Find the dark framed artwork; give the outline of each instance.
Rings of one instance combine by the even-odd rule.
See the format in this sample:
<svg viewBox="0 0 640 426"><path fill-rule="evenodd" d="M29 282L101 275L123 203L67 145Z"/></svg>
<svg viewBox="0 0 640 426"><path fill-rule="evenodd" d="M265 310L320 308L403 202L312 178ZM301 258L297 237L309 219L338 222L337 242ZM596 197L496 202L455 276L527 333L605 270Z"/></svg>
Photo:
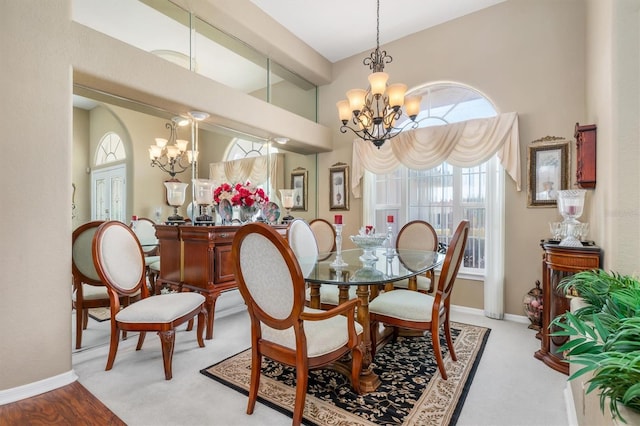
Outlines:
<svg viewBox="0 0 640 426"><path fill-rule="evenodd" d="M329 177L330 185L330 210L349 210L349 176L348 165L345 163L336 163L330 167Z"/></svg>
<svg viewBox="0 0 640 426"><path fill-rule="evenodd" d="M568 189L569 183L569 141L556 137L548 136L544 138L533 142L529 145L528 160L528 207L556 207L558 191Z"/></svg>
<svg viewBox="0 0 640 426"><path fill-rule="evenodd" d="M294 211L307 211L308 181L308 172L305 168L298 167L291 172L291 187L294 191L294 204L291 210Z"/></svg>

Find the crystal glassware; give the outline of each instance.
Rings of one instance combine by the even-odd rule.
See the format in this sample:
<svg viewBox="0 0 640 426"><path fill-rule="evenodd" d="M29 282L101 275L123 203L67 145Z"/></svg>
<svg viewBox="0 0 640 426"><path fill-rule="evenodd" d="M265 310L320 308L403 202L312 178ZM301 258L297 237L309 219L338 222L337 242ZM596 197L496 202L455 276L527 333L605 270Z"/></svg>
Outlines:
<svg viewBox="0 0 640 426"><path fill-rule="evenodd" d="M375 254L375 250L383 245L387 239L387 236L382 234L372 234L364 235L354 235L350 236L351 241L362 249L363 253L359 258L363 265L363 267L356 271L353 278L354 281L361 281L376 280L385 275L375 267L378 258Z"/></svg>
<svg viewBox="0 0 640 426"><path fill-rule="evenodd" d="M558 192L558 198L557 203L559 212L563 216L564 220L562 223L563 231L563 239L559 242L559 246L582 247L580 239L580 222L576 219L582 216L586 190L562 190Z"/></svg>
<svg viewBox="0 0 640 426"><path fill-rule="evenodd" d="M342 230L343 224L342 223L338 224L334 224L336 232L336 238L335 236L336 244L336 257L330 266L335 268L343 267L348 265L342 258Z"/></svg>
<svg viewBox="0 0 640 426"><path fill-rule="evenodd" d="M168 223L179 223L184 222L184 218L178 214L178 208L185 202L187 183L183 183L178 181L168 181L164 182L166 189L167 202L169 205L174 207L174 214L168 217Z"/></svg>

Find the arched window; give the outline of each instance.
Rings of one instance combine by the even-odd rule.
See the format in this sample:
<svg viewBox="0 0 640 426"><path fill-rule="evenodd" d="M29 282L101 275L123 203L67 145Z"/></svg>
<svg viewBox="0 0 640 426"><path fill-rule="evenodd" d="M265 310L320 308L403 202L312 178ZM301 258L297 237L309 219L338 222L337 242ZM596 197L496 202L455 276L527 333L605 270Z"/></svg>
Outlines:
<svg viewBox="0 0 640 426"><path fill-rule="evenodd" d="M230 146L225 157L225 161L237 160L239 159L273 154L278 152L277 148L271 147L269 150L266 143L246 140L245 139L235 138L230 145Z"/></svg>
<svg viewBox="0 0 640 426"><path fill-rule="evenodd" d="M95 165L99 166L124 160L126 159L126 154L123 142L119 135L113 132L108 132L101 139L96 152L95 161Z"/></svg>
<svg viewBox="0 0 640 426"><path fill-rule="evenodd" d="M368 215L379 229L383 229L386 216L391 215L398 217L397 224L402 224L418 219L427 221L436 229L440 242L448 243L458 223L465 219L470 221L471 230L460 275L472 279L484 279L488 255L486 235L492 231L489 221L495 211L500 210L503 198L504 185L496 183L503 180L503 171L495 157L488 161L470 168L455 167L445 162L429 170L411 170L403 165L390 174L367 174L364 204L369 210ZM461 84L447 82L428 84L411 92L422 94L422 107L417 119L420 127L437 126L481 118L495 117L498 113L490 100L477 90ZM495 191L498 186L500 194Z"/></svg>
<svg viewBox="0 0 640 426"><path fill-rule="evenodd" d="M123 141L119 135L114 132L108 132L101 139L97 147L95 155L95 167L91 171L92 189L91 193L92 203L91 217L95 220L119 220L124 222L126 218L126 152Z"/></svg>

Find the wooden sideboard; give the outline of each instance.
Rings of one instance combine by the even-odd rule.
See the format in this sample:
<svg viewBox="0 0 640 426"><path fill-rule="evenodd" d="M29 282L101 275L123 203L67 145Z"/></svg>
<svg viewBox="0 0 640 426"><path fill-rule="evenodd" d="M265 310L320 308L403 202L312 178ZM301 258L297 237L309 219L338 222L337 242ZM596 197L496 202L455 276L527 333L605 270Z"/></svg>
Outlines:
<svg viewBox="0 0 640 426"><path fill-rule="evenodd" d="M555 329L549 329L549 325L555 317L564 313L570 309L570 300L558 289L558 285L563 278L584 270L599 269L601 261L601 249L594 245L586 245L582 247L567 247L559 246L557 242L541 241L543 252L542 264L543 298L542 327L538 335L541 341L541 349L535 352L534 357L541 360L547 365L556 370L565 374L569 374L569 364L563 361L565 356L557 349L567 341L567 337L561 336L551 336Z"/></svg>
<svg viewBox="0 0 640 426"><path fill-rule="evenodd" d="M239 226L204 226L182 225L156 225L156 235L159 241L161 259L159 276L157 280L156 291L165 285L180 290L198 291L206 297L206 305L208 313L206 339L213 339L213 333L215 303L221 293L237 288L231 255L232 241ZM287 225L274 225L281 235L286 236Z"/></svg>

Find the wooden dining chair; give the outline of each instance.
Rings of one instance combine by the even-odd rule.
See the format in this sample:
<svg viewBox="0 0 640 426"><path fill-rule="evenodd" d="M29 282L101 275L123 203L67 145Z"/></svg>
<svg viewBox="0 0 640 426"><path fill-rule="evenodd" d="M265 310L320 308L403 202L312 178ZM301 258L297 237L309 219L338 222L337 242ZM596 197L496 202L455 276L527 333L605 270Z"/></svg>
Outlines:
<svg viewBox="0 0 640 426"><path fill-rule="evenodd" d="M201 294L194 292L187 292L150 296L146 283L144 257L142 249L136 236L128 226L118 221L107 221L99 227L93 239L92 250L94 264L100 278L105 284L109 293L111 313L111 331L110 346L106 370L110 370L113 366L118 347L120 330L140 332L136 350L141 350L147 332L156 332L160 336L166 381L172 379L172 360L175 341L175 328L198 316L197 340L200 347L204 347L203 334L206 322L205 297ZM142 300L121 309L119 300L121 296L134 294L141 290Z"/></svg>
<svg viewBox="0 0 640 426"><path fill-rule="evenodd" d="M317 218L310 221L309 225L315 237L318 247L319 254L327 256L336 249L336 240L335 242L336 233L335 229L329 221L321 218Z"/></svg>
<svg viewBox="0 0 640 426"><path fill-rule="evenodd" d="M320 252L316 238L311 225L302 219L298 218L291 221L287 229L287 240L296 257L299 262L304 261L301 265L305 274L305 266L309 259L319 259ZM322 309L330 309L339 304L339 288L335 285L327 284L320 286L320 304ZM350 286L348 299L356 299L356 286ZM306 298L308 304L311 299L311 290L309 287L306 292ZM315 260L310 267L315 266Z"/></svg>
<svg viewBox="0 0 640 426"><path fill-rule="evenodd" d="M76 341L75 348L80 349L82 345L83 330L88 329L89 309L94 308L110 307L110 301L107 289L101 280L94 266L91 249L93 238L98 228L105 221L90 221L79 226L72 232L72 273L73 283L72 306L76 311ZM131 296L124 296L120 298L121 305L125 306L139 298L139 293ZM125 332L122 337L127 337Z"/></svg>
<svg viewBox="0 0 640 426"><path fill-rule="evenodd" d="M147 276L151 287L151 292L155 294L155 282L159 272L159 264L160 260L159 247L159 241L156 236L155 223L152 219L141 217L134 221L129 225L134 232L139 241L143 251Z"/></svg>
<svg viewBox="0 0 640 426"><path fill-rule="evenodd" d="M428 294L402 289L387 291L379 295L369 303L370 331L372 352L375 356L378 324L383 323L394 327L393 338L397 338L398 332L398 327L426 331L430 331L433 348L439 370L443 379L447 380L447 374L445 369L440 346L439 332L441 325L444 330L447 344L452 360L457 361L450 332L450 298L459 268L464 255L469 229L469 222L465 220L458 225L446 253L442 269L439 277L437 289L434 296Z"/></svg>
<svg viewBox="0 0 640 426"><path fill-rule="evenodd" d="M396 249L398 249L438 251L438 237L436 232L432 225L425 221L421 220L415 220L407 223L402 227L397 236L396 241ZM422 292L427 292L431 293L433 290L434 272L431 268L423 275L419 275L392 283L393 287L407 289L414 288Z"/></svg>
<svg viewBox="0 0 640 426"><path fill-rule="evenodd" d="M328 311L322 311L305 307L305 277L292 249L279 233L271 227L262 223L251 223L243 226L236 232L232 246L232 256L238 288L245 301L251 321L251 346L252 352L251 377L247 414L253 413L258 393L263 356L296 368L296 391L293 415L293 425L301 424L307 390L309 369L325 367L351 353L351 378L353 389L360 394L359 378L362 362L362 326L355 321L355 312L360 300L353 300Z"/></svg>

